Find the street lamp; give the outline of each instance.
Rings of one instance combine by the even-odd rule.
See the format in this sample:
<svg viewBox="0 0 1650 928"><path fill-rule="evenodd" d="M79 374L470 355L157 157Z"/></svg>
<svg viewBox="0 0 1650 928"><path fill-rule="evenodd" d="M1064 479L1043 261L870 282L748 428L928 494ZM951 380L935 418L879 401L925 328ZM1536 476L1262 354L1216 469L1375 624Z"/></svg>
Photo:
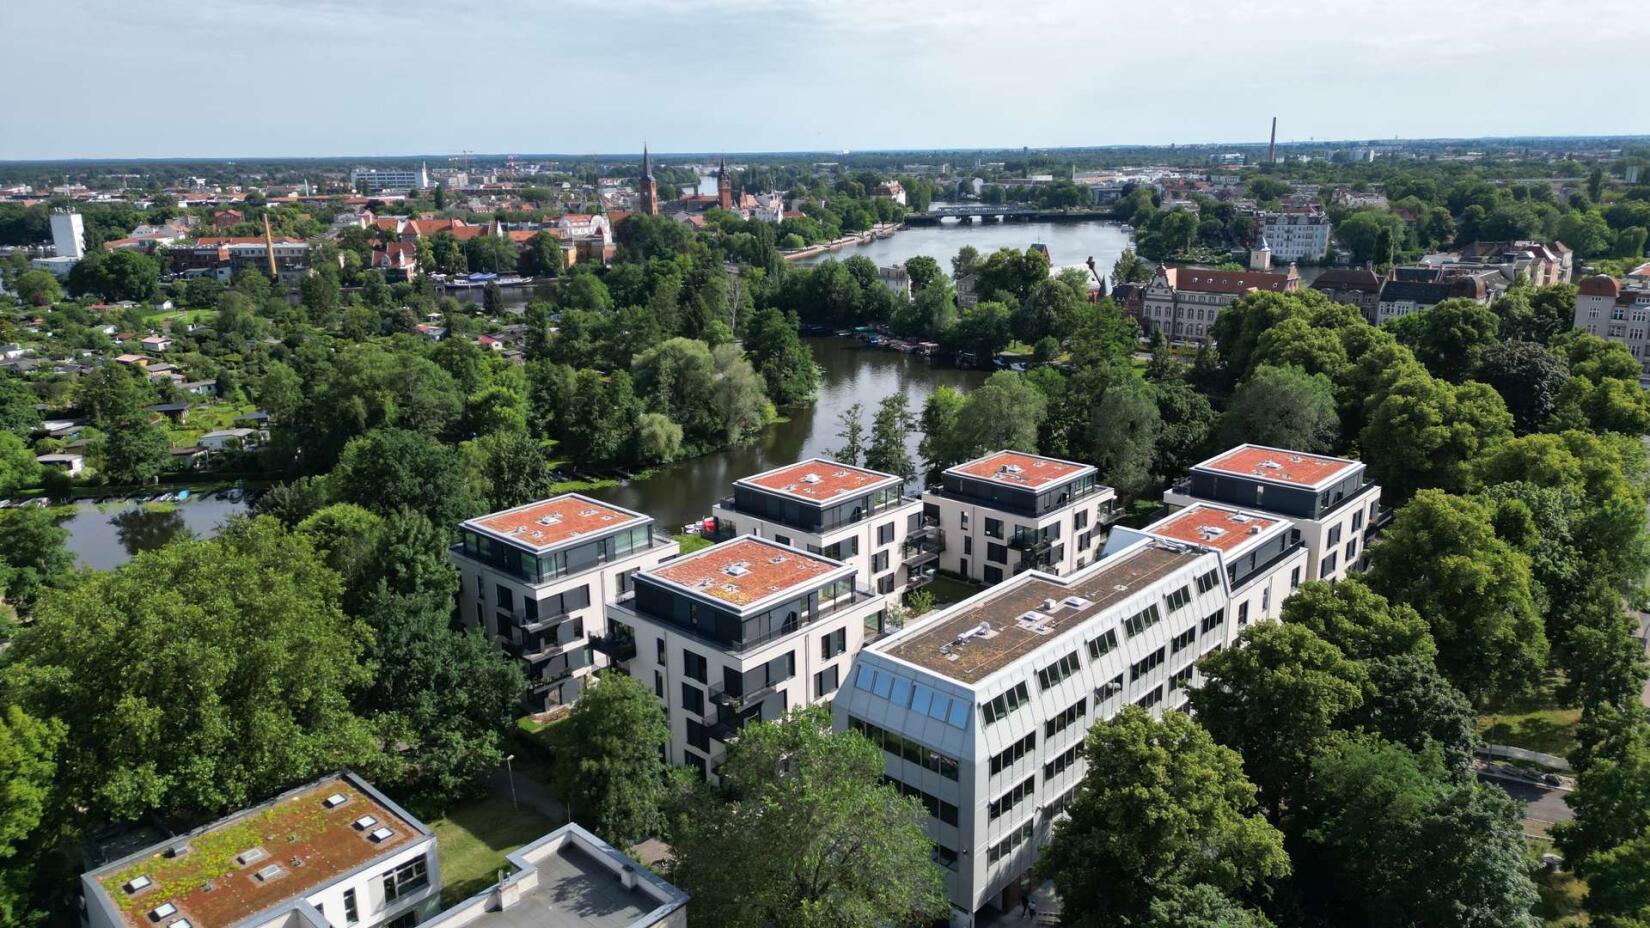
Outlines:
<svg viewBox="0 0 1650 928"><path fill-rule="evenodd" d="M508 778L513 807L517 812L519 809L513 777L513 767L511 762L515 759L513 754L507 754L505 758Z"/></svg>

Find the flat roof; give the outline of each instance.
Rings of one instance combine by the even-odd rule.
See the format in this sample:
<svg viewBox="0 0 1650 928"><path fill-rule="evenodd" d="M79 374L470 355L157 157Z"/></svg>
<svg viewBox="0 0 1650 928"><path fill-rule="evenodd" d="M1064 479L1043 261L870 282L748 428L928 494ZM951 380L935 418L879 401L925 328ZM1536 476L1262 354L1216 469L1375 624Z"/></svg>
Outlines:
<svg viewBox="0 0 1650 928"><path fill-rule="evenodd" d="M1212 548L1231 554L1268 534L1273 527L1283 524L1283 520L1253 512L1198 502L1140 529L1145 533Z"/></svg>
<svg viewBox="0 0 1650 928"><path fill-rule="evenodd" d="M1243 444L1196 465L1194 469L1236 476L1248 477L1300 487L1319 488L1362 466L1363 462L1256 445Z"/></svg>
<svg viewBox="0 0 1650 928"><path fill-rule="evenodd" d="M376 859L395 853L429 834L427 829L351 775L335 775L129 856L87 874L88 881L109 905L117 919L129 928L163 928L183 917L195 928L230 926L303 896ZM169 902L177 911L156 920L149 913ZM132 880L146 880L136 892L126 891ZM181 844L189 849L175 858L168 852ZM391 832L377 841L372 837L381 827Z"/></svg>
<svg viewBox="0 0 1650 928"><path fill-rule="evenodd" d="M1003 450L956 466L946 472L1013 486L1037 489L1095 470L1093 466L1027 453Z"/></svg>
<svg viewBox="0 0 1650 928"><path fill-rule="evenodd" d="M651 521L649 517L576 494L570 493L465 521L463 527L473 529L535 552L542 551L571 541L604 534L610 531Z"/></svg>
<svg viewBox="0 0 1650 928"><path fill-rule="evenodd" d="M963 684L975 684L1044 645L1066 631L1206 555L1202 552L1146 541L1099 562L1064 581L1034 572L1023 574L959 604L952 612L907 634L892 638L873 649Z"/></svg>
<svg viewBox="0 0 1650 928"><path fill-rule="evenodd" d="M737 480L735 485L744 485L813 503L826 503L842 497L873 489L889 483L901 482L898 476L818 458L814 458Z"/></svg>
<svg viewBox="0 0 1650 928"><path fill-rule="evenodd" d="M831 574L853 570L850 566L753 536L742 536L667 562L643 573L647 576L661 580L680 589L742 608L773 597L821 585Z"/></svg>

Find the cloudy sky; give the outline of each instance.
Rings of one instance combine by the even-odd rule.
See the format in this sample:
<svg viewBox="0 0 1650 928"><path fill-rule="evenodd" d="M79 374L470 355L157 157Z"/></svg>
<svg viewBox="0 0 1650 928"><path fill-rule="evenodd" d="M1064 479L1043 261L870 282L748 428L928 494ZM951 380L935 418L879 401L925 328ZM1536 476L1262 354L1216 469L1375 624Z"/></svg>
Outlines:
<svg viewBox="0 0 1650 928"><path fill-rule="evenodd" d="M661 151L743 151L1104 145L1263 139L1274 113L1283 139L1650 133L1650 98L1633 92L1650 26L1640 0L1315 0L1044 0L1016 3L975 0L52 0L0 0L0 84L10 91L0 118L0 158L347 155L632 151L645 140Z"/></svg>

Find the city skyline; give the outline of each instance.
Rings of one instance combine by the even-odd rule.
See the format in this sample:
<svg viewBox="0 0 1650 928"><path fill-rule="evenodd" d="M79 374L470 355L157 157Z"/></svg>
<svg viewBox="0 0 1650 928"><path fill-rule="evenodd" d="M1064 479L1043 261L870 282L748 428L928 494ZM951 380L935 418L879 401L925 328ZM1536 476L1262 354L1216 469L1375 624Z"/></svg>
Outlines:
<svg viewBox="0 0 1650 928"><path fill-rule="evenodd" d="M987 4L769 2L765 0L621 0L596 10L501 0L484 9L458 11L429 0L400 4L392 15L330 0L294 0L276 22L261 5L232 0L205 7L164 0L140 11L106 0L73 0L50 8L22 6L0 13L0 78L12 86L49 88L49 98L10 114L11 131L0 134L0 160L445 155L474 151L590 153L629 152L646 139L659 152L755 152L1035 148L1263 142L1270 116L1279 115L1279 141L1604 135L1631 133L1650 117L1650 103L1570 90L1626 77L1627 59L1617 51L1650 33L1625 0L1510 9L1482 0L1436 7L1406 0L1376 8L1336 1L1307 16L1275 2L1235 9L1198 0L1097 12L1066 0L1008 14ZM1610 32L1573 30L1582 21L1613 21ZM202 81L216 92L179 92Z"/></svg>

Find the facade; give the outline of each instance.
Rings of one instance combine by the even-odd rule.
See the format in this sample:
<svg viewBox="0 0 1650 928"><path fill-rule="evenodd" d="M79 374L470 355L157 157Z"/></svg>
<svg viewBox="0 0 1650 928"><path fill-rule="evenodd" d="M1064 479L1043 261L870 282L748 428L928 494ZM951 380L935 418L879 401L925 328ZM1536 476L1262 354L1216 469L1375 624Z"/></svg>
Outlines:
<svg viewBox="0 0 1650 928"><path fill-rule="evenodd" d="M466 627L480 631L521 662L529 682L525 708L532 713L550 711L573 702L596 668L607 662L591 645L606 629L604 604L631 589L632 578L638 571L655 566L680 552L676 542L655 534L652 518L574 494L567 494L466 521L460 527L462 540L448 554L460 573L459 612Z"/></svg>
<svg viewBox="0 0 1650 928"><path fill-rule="evenodd" d="M69 258L77 261L85 257L86 249L83 219L82 214L61 210L54 210L50 216L50 225L56 257Z"/></svg>
<svg viewBox="0 0 1650 928"><path fill-rule="evenodd" d="M886 779L928 806L927 832L934 839L957 926L970 924L981 908L1011 909L1056 819L1070 803L1086 769L1082 749L1088 727L1132 704L1159 711L1180 706L1197 680L1194 662L1232 638L1232 618L1220 555L1212 549L1144 537L1066 579L1034 571L1020 575L867 647L856 659L851 678L832 702L834 727L859 731L884 749Z"/></svg>
<svg viewBox="0 0 1650 928"><path fill-rule="evenodd" d="M1308 561L1304 579L1334 582L1363 567L1366 543L1380 517L1380 487L1369 480L1363 462L1248 444L1242 444L1193 467L1188 477L1165 492L1164 501L1172 507L1191 507L1201 502L1232 507L1289 521L1307 547Z"/></svg>
<svg viewBox="0 0 1650 928"><path fill-rule="evenodd" d="M1374 325L1428 309L1447 299L1462 298L1484 303L1488 301L1488 293L1483 280L1473 275L1449 276L1442 269L1433 267L1405 267L1394 269L1391 276L1382 284L1373 317L1367 317Z"/></svg>
<svg viewBox="0 0 1650 928"><path fill-rule="evenodd" d="M577 824L568 824L506 856L513 869L498 883L445 910L426 924L427 928L562 928L578 925L594 928L686 928L689 896Z"/></svg>
<svg viewBox="0 0 1650 928"><path fill-rule="evenodd" d="M1151 282L1146 286L1141 311L1141 323L1148 333L1161 331L1170 341L1201 344L1208 340L1210 330L1221 309L1250 291L1295 292L1300 288L1300 277L1296 267L1292 264L1285 273L1258 271L1225 271L1194 267L1169 267L1159 264Z"/></svg>
<svg viewBox="0 0 1650 928"><path fill-rule="evenodd" d="M1561 242L1545 243L1530 241L1476 242L1462 247L1460 254L1460 261L1507 268L1509 280L1519 272L1527 277L1532 285L1538 287L1571 282L1574 270L1574 252Z"/></svg>
<svg viewBox="0 0 1650 928"><path fill-rule="evenodd" d="M1322 260L1330 247L1330 223L1327 216L1316 210L1291 211L1262 213L1260 217L1262 233L1271 249L1273 260L1281 262L1317 262Z"/></svg>
<svg viewBox="0 0 1650 928"><path fill-rule="evenodd" d="M402 169L378 169L354 168L350 174L351 189L368 194L373 194L388 190L401 190L422 189L430 187L427 170L422 164L418 170Z"/></svg>
<svg viewBox="0 0 1650 928"><path fill-rule="evenodd" d="M1312 282L1311 287L1336 302L1355 306L1365 318L1373 323L1377 321L1380 296L1383 280L1371 267L1358 268L1328 268Z"/></svg>
<svg viewBox="0 0 1650 928"><path fill-rule="evenodd" d="M941 484L923 493L926 521L938 527L943 540L938 553L940 570L991 585L1030 568L1065 576L1098 558L1110 524L1119 516L1115 490L1099 483L1093 466L1012 451L999 451L944 471Z"/></svg>
<svg viewBox="0 0 1650 928"><path fill-rule="evenodd" d="M166 250L174 274L204 271L223 271L227 276L243 270L268 272L270 247L274 249L275 263L278 271L297 271L307 266L308 244L301 240L277 236L268 241L259 236L241 237L200 237L194 243L174 245Z"/></svg>
<svg viewBox="0 0 1650 928"><path fill-rule="evenodd" d="M786 711L828 700L841 686L849 664L866 639L884 631L886 599L858 584L854 566L753 536L743 536L636 573L631 590L607 606L609 634L601 648L661 700L670 726L669 762L689 766L705 776L713 776L729 740L748 722L779 719Z"/></svg>
<svg viewBox="0 0 1650 928"><path fill-rule="evenodd" d="M88 928L194 928L352 925L361 928L402 928L423 922L438 909L441 883L435 837L427 827L353 773L341 773L287 792L265 803L106 864L81 877ZM201 871L223 873L202 885Z"/></svg>
<svg viewBox="0 0 1650 928"><path fill-rule="evenodd" d="M903 495L903 481L897 476L817 458L736 480L733 495L720 500L712 509L717 538L730 538L747 533L853 565L861 585L888 596L931 581L939 554L937 533L922 531L923 502Z"/></svg>
<svg viewBox="0 0 1650 928"><path fill-rule="evenodd" d="M1139 530L1141 534L1173 543L1182 543L1213 549L1220 555L1229 591L1227 645L1231 644L1244 627L1257 622L1279 619L1283 600L1306 580L1310 572L1309 553L1298 529L1281 517L1206 503L1195 503ZM1119 529L1107 546L1132 543L1137 533Z"/></svg>
<svg viewBox="0 0 1650 928"><path fill-rule="evenodd" d="M1579 283L1573 323L1578 329L1625 345L1641 365L1640 385L1650 384L1650 280L1641 277L1618 281L1610 276L1600 275L1585 279Z"/></svg>

